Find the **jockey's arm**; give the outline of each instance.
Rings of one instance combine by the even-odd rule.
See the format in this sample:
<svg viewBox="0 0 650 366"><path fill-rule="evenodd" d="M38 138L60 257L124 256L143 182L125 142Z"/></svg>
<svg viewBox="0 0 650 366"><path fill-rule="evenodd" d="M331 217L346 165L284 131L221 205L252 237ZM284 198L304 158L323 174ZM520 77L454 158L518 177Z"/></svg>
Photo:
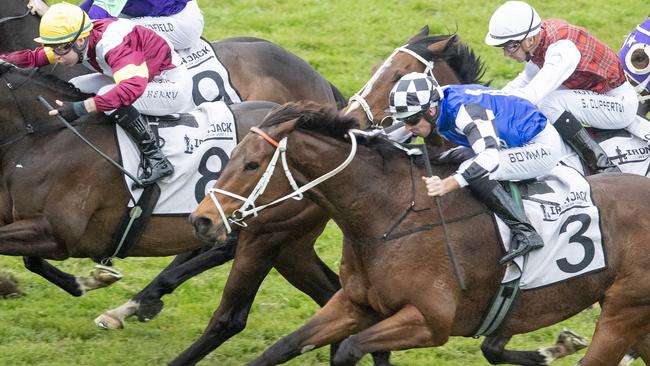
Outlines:
<svg viewBox="0 0 650 366"><path fill-rule="evenodd" d="M0 55L0 60L8 62L20 68L36 68L56 63L52 49L48 47L39 47L33 50L22 50Z"/></svg>
<svg viewBox="0 0 650 366"><path fill-rule="evenodd" d="M128 0L86 0L79 6L88 14L91 19L116 18L120 15Z"/></svg>
<svg viewBox="0 0 650 366"><path fill-rule="evenodd" d="M581 59L581 55L576 45L572 42L568 40L561 40L549 46L546 52L544 64L534 75L533 71L538 67L529 61L525 70L512 82L507 85L504 89L510 93L524 98L537 105L541 100L551 92L557 89L568 78L574 73Z"/></svg>
<svg viewBox="0 0 650 366"><path fill-rule="evenodd" d="M113 72L113 78L117 85L106 93L93 97L95 105L97 111L109 111L125 105L131 105L144 93L149 81L149 71L143 55L139 52L122 49L106 56L106 60Z"/></svg>
<svg viewBox="0 0 650 366"><path fill-rule="evenodd" d="M480 106L473 104L464 106L459 109L456 119L456 128L466 136L471 147L476 154L469 164L462 164L456 173L446 178L441 180L437 177L425 178L428 194L432 196L441 196L458 188L467 186L475 180L487 175L498 168L499 164L498 141L495 130L486 110Z"/></svg>

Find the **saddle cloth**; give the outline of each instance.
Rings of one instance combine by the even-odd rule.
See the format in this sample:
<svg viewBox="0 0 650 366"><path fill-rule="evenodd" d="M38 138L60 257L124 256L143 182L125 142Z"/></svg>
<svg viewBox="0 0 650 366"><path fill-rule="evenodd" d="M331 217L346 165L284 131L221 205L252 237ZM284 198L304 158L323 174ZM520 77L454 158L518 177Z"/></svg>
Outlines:
<svg viewBox="0 0 650 366"><path fill-rule="evenodd" d="M610 133L603 133L601 136L597 135L594 136L608 156L610 160L620 168L622 172L650 177L650 147L646 142L624 130L617 130Z"/></svg>
<svg viewBox="0 0 650 366"><path fill-rule="evenodd" d="M205 102L222 101L228 104L239 103L242 101L240 96L236 90L231 84L228 71L218 58L211 44L206 39L202 39L196 45L185 50L177 51L182 59L182 64L186 66L193 79L193 84L192 95L195 106L198 106Z"/></svg>
<svg viewBox="0 0 650 366"><path fill-rule="evenodd" d="M521 188L522 200L528 218L545 242L544 248L532 251L526 256L518 258L507 267L503 282L509 282L519 277L521 290L545 286L606 268L606 259L602 241L599 211L592 201L590 186L584 177L576 170L565 166L557 166L547 175L543 176ZM510 229L496 216L498 226L505 249L510 247Z"/></svg>
<svg viewBox="0 0 650 366"><path fill-rule="evenodd" d="M159 138L159 144L163 152L174 166L174 174L157 182L161 189L161 195L152 214L173 214L186 215L193 211L204 197L208 189L212 187L229 160L230 155L238 140L236 122L228 105L222 101L202 104L192 112L181 114L176 118L163 118L150 117L149 123L153 131ZM126 170L137 176L141 155L135 144L121 127L116 125L116 130L122 163ZM142 193L142 189L132 189L132 180L125 176L125 183L132 196L129 206L132 207Z"/></svg>

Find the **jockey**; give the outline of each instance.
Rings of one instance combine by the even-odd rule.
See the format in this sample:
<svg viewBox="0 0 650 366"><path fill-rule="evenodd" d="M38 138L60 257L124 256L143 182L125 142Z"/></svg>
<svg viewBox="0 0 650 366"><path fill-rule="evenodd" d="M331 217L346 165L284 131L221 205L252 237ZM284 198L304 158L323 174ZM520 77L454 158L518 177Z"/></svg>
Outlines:
<svg viewBox="0 0 650 366"><path fill-rule="evenodd" d="M75 77L70 82L83 92L97 95L79 102L57 102L59 108L50 112L50 116L58 114L70 121L89 113L97 111L106 113L134 139L144 156L143 169L139 177L145 186L173 173L173 167L159 148L156 136L140 113L157 116L190 111L194 107L191 96L192 79L167 40L151 30L126 19L103 19L92 21L80 7L66 3L59 3L52 6L40 21L40 36L34 40L44 45L33 50L17 51L0 56L0 58L19 67L39 67L56 63L71 65L81 63L95 73Z"/></svg>
<svg viewBox="0 0 650 366"><path fill-rule="evenodd" d="M528 221L523 211L497 181L502 181L531 179L548 173L558 162L562 154L562 140L544 115L531 102L503 91L476 85L452 85L440 87L434 79L422 73L410 73L400 78L389 94L389 111L397 121L403 121L407 130L413 134L425 138L426 143L436 133L445 139L461 146L471 147L476 155L462 163L456 173L441 180L438 176L424 177L429 196L440 196L467 185L511 230L511 251L501 259L502 264L544 245L543 240Z"/></svg>
<svg viewBox="0 0 650 366"><path fill-rule="evenodd" d="M636 114L638 104L634 87L626 81L623 66L614 51L583 28L572 25L561 19L550 19L542 21L533 7L523 1L508 1L499 7L491 17L485 41L488 45L503 48L504 55L520 62L526 62L525 69L502 89L527 99L539 107L554 125L560 134L593 171L620 171L608 158L606 154L582 127L581 124L603 129L625 129L647 142L650 138L650 123Z"/></svg>
<svg viewBox="0 0 650 366"><path fill-rule="evenodd" d="M638 25L635 30L628 35L618 55L624 67L625 73L629 81L634 85L639 97L639 102L644 103L650 99L650 15L643 23Z"/></svg>
<svg viewBox="0 0 650 366"><path fill-rule="evenodd" d="M189 48L199 41L204 28L204 19L196 0L84 0L80 6L93 20L108 18L128 18L139 24L151 29L165 36L172 44L177 51ZM44 15L49 6L42 0L30 0L27 6L33 14Z"/></svg>

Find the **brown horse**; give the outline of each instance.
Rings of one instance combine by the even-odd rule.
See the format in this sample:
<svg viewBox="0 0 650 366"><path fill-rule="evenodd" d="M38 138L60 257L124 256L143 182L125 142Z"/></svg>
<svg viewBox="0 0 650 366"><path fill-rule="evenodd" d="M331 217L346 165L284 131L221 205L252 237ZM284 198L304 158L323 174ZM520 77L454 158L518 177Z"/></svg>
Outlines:
<svg viewBox="0 0 650 366"><path fill-rule="evenodd" d="M342 289L304 326L275 344L249 365L272 365L282 363L312 349L334 342L343 341L333 361L334 365L354 365L365 353L377 350L396 350L443 345L450 336L470 336L477 329L504 272L497 264L502 252L492 216L464 189L444 197L443 212L454 247L467 278L467 291L462 291L455 280L447 255L441 220L419 181L424 172L409 159L386 149L384 144L357 147L356 156L346 168L306 193L333 217L345 235L341 268ZM593 200L599 208L608 267L604 270L548 287L523 292L509 318L498 331L504 336L528 332L562 321L597 301L601 303L602 311L591 343L580 365L615 365L633 344L645 362L650 361L650 285L645 279L650 272L650 237L642 227L633 223L650 214L650 208L639 198L650 194L650 181L643 177L628 175L598 175L590 178ZM349 156L352 147L346 132L356 121L321 109L290 104L266 116L261 128L270 139L251 133L239 144L216 187L246 197L258 181L276 149L268 140L287 139L286 157L291 173L299 185L304 185L331 171ZM202 224L204 235L218 237L224 235L224 224L207 197L190 218ZM226 215L240 223L244 212L240 201L215 192ZM264 197L280 197L291 191L284 178L275 173L266 189ZM407 235L386 241L383 236L396 221ZM433 175L446 176L456 167L444 164L434 167ZM270 201L258 200L258 207ZM422 227L427 230L408 230Z"/></svg>
<svg viewBox="0 0 650 366"><path fill-rule="evenodd" d="M299 100L311 100L321 103L342 106L346 105L346 100L338 90L301 59L282 48L267 41L255 38L243 37L224 40L213 44L220 59L229 71L230 78L243 100L263 100L281 103ZM0 38L0 53L37 46L32 39L36 37L40 18L28 13L25 0L7 0L0 9L0 30L7 30L3 34L12 35ZM114 279L111 275L105 276L101 271L98 284L95 278L75 277L60 271L39 257L25 257L26 267L60 286L75 296L81 295L84 291L107 284ZM66 79L87 71L84 67L71 69L59 66L54 69L55 74L60 77ZM19 87L31 79L28 75L19 82L14 82L14 87ZM0 193L0 199L7 195L6 190ZM38 105L36 111L46 112ZM7 197L3 200L8 203L11 199ZM76 283L83 282L81 286Z"/></svg>
<svg viewBox="0 0 650 366"><path fill-rule="evenodd" d="M407 43L403 46L396 48L392 54L380 64L374 67L372 76L359 92L350 98L349 104L341 111L346 115L357 118L363 127L371 125L388 125L392 120L388 111L388 95L395 82L405 75L410 72L432 72L436 79L441 85L454 84L487 84L480 80L483 76L485 69L480 57L476 57L472 49L465 44L455 35L429 35L429 26L424 26L419 32L408 39Z"/></svg>

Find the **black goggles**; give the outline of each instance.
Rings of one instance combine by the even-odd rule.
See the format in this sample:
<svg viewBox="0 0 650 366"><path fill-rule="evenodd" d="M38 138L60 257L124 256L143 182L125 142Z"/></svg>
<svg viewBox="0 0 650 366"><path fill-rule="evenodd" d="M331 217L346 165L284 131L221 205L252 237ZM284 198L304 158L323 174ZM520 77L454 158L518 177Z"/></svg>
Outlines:
<svg viewBox="0 0 650 366"><path fill-rule="evenodd" d="M521 46L521 42L517 41L511 41L502 46L502 47L507 54L512 54L517 51L520 47Z"/></svg>
<svg viewBox="0 0 650 366"><path fill-rule="evenodd" d="M48 46L52 48L54 54L58 55L59 56L63 56L70 52L72 48L74 45L74 41L73 41L62 44L50 45Z"/></svg>
<svg viewBox="0 0 650 366"><path fill-rule="evenodd" d="M412 126L413 126L419 123L420 119L422 118L424 114L424 110L416 113L407 117L403 118L395 119L399 122L402 122L407 125Z"/></svg>

